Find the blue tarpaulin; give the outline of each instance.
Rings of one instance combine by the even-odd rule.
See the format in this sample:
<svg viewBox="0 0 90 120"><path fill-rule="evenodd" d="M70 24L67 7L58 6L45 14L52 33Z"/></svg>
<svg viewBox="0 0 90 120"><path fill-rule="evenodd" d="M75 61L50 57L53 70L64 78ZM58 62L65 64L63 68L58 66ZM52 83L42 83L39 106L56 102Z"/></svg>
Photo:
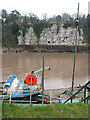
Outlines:
<svg viewBox="0 0 90 120"><path fill-rule="evenodd" d="M15 76L10 76L8 80L7 79L7 83L6 81L4 85L8 87L10 87L10 85L11 85L13 80L15 80L13 79L17 77Z"/></svg>

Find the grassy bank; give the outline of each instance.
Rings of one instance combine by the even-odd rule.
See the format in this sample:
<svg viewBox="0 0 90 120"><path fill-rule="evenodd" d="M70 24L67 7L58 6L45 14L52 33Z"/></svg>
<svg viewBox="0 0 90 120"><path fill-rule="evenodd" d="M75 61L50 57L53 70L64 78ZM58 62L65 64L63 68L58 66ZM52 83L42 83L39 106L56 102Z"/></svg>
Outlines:
<svg viewBox="0 0 90 120"><path fill-rule="evenodd" d="M0 120L1 120L2 116L2 102L0 102Z"/></svg>
<svg viewBox="0 0 90 120"><path fill-rule="evenodd" d="M32 106L34 105L26 106L20 105L20 106L13 104L3 103L2 111L3 117L4 118L88 118L88 105L86 104L81 103L77 103L69 104L71 103L65 104L58 103L54 105L38 106Z"/></svg>

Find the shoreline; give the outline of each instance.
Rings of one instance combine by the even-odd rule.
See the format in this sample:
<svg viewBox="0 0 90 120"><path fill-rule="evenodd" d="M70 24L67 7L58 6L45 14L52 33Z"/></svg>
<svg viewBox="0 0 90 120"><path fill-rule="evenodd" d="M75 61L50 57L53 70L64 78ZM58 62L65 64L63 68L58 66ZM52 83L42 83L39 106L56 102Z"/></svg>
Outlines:
<svg viewBox="0 0 90 120"><path fill-rule="evenodd" d="M71 95L71 87L67 87L69 88L65 88L53 89L48 89L44 90L44 93L50 95L54 97L57 97L63 94L66 95L64 94L66 91L69 92ZM80 89L82 87L80 86L76 87L74 87L73 92L74 93ZM82 93L82 92L81 91L81 93Z"/></svg>
<svg viewBox="0 0 90 120"><path fill-rule="evenodd" d="M2 52L5 53L14 53L12 52L17 53L21 53L27 51L33 53L61 53L65 52L74 53L75 45L18 45L20 46L12 47L2 47ZM83 52L87 53L88 51L88 46L86 45L78 45L77 48L77 52L79 53L83 53Z"/></svg>

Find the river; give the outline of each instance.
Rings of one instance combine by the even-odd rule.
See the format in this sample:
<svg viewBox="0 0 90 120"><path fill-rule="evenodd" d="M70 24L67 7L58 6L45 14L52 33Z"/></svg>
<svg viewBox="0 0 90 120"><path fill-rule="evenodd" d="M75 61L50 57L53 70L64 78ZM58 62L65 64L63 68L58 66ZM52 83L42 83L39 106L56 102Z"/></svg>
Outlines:
<svg viewBox="0 0 90 120"><path fill-rule="evenodd" d="M45 73L45 89L55 89L71 87L72 79L73 64L73 60L74 54L72 53L33 53L25 52L23 53L3 53L2 56L2 67L3 79L4 81L7 80L10 74L15 74L17 76L22 74L23 73L28 73L28 72L33 70L35 71L41 68L42 68L42 56L45 55L45 67L50 67L51 69L50 71L46 70ZM88 54L86 53L77 53L76 58L76 64L75 80L74 86L83 85L88 79ZM39 73L40 77L42 75L41 72Z"/></svg>

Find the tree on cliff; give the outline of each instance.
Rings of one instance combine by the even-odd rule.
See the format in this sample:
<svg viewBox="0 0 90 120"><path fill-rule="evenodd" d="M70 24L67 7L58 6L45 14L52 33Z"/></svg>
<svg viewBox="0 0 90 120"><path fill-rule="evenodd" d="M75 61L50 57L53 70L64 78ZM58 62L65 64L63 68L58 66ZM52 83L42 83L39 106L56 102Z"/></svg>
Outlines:
<svg viewBox="0 0 90 120"><path fill-rule="evenodd" d="M57 16L56 17L56 21L60 21L61 20L61 16L59 15Z"/></svg>
<svg viewBox="0 0 90 120"><path fill-rule="evenodd" d="M17 10L13 10L15 11L11 11L11 13L7 16L7 20L5 21L9 22L13 22L19 19L21 15Z"/></svg>
<svg viewBox="0 0 90 120"><path fill-rule="evenodd" d="M10 11L12 12L8 14L6 10L3 9L1 13L3 18L7 19L5 20L7 21L1 20L3 21L2 24L2 35L3 33L2 37L2 41L3 45L17 45L17 37L19 33L19 30L22 30L23 37L24 37L26 33L30 26L34 28L33 29L37 37L39 38L39 37L41 33L44 28L48 28L52 26L53 24L57 24L58 25L57 32L58 34L60 23L62 22L64 23L64 27L66 28L71 27L75 27L75 18L71 17L71 15L67 13L63 13L61 17L60 15L54 16L54 17L47 20L46 19L47 16L44 15L45 20L40 20L35 14L31 13L30 12L29 16L23 16L16 10ZM90 28L87 23L89 23L90 19L90 15L86 16L88 17L82 16L81 15L80 22L80 28L82 28L84 32L85 39L86 41L88 34L87 27L87 25L90 32ZM70 21L67 21L68 20Z"/></svg>
<svg viewBox="0 0 90 120"><path fill-rule="evenodd" d="M29 13L30 16L30 20L31 24L35 24L39 22L39 20L37 16L33 13Z"/></svg>
<svg viewBox="0 0 90 120"><path fill-rule="evenodd" d="M8 14L7 15L7 11L3 9L1 13L2 18L6 18Z"/></svg>
<svg viewBox="0 0 90 120"><path fill-rule="evenodd" d="M52 24L46 21L43 20L41 21L40 22L33 25L32 26L37 37L39 38L39 36L44 28L47 28L52 26Z"/></svg>
<svg viewBox="0 0 90 120"><path fill-rule="evenodd" d="M17 34L19 30L19 27L17 23L15 22L14 22L11 27L11 30L12 34Z"/></svg>

